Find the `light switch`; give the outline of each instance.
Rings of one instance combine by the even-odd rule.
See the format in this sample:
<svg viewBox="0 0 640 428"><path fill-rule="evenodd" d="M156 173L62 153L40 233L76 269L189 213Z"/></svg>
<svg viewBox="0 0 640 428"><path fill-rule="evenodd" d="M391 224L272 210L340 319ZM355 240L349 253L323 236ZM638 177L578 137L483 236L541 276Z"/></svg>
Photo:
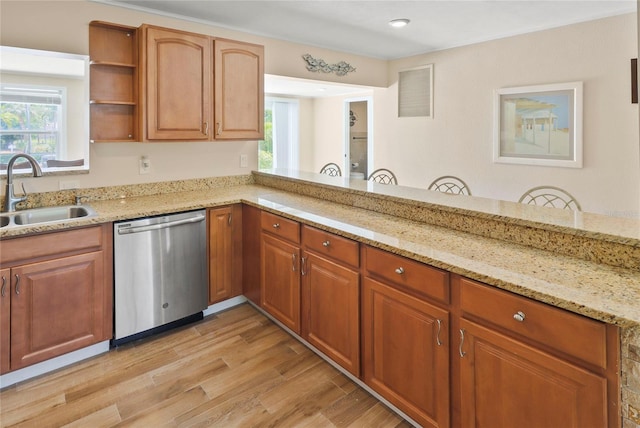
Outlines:
<svg viewBox="0 0 640 428"><path fill-rule="evenodd" d="M150 173L151 169L151 163L150 159L146 156L142 156L139 161L139 174L146 174Z"/></svg>

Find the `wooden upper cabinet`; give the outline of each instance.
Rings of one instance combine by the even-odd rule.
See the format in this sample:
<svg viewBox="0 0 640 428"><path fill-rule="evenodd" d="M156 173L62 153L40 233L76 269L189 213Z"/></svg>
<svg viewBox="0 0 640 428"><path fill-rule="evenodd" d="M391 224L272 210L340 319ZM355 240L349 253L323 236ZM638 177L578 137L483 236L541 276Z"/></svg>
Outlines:
<svg viewBox="0 0 640 428"><path fill-rule="evenodd" d="M206 140L210 139L211 117L211 59L210 38L206 36L174 30L144 25L143 32L142 66L144 82L142 86L143 98L143 137L147 140L169 140L173 141L196 140Z"/></svg>
<svg viewBox="0 0 640 428"><path fill-rule="evenodd" d="M91 21L89 28L90 74L90 138L92 142L130 142L138 140L138 115L139 111L138 100L138 52L137 31L135 27L124 26L97 21Z"/></svg>
<svg viewBox="0 0 640 428"><path fill-rule="evenodd" d="M139 29L94 20L90 25L91 81L91 137L93 141L172 141L261 140L264 136L264 46L144 24Z"/></svg>
<svg viewBox="0 0 640 428"><path fill-rule="evenodd" d="M214 82L215 106L214 110L215 130L214 139L251 139L260 140L264 138L264 46L257 45L223 39L216 39L213 43L214 49Z"/></svg>

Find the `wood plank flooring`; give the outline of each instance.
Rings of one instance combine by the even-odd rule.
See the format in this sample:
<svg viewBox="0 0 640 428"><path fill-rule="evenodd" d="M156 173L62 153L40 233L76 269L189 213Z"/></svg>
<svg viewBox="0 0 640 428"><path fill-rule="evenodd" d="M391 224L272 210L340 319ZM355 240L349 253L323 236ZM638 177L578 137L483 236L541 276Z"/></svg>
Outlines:
<svg viewBox="0 0 640 428"><path fill-rule="evenodd" d="M372 396L288 334L251 306L245 304L208 317L201 322L151 338L122 346L105 354L12 387L0 392L0 427L115 427L119 426L158 427L164 426L197 427L405 427L411 426Z"/></svg>

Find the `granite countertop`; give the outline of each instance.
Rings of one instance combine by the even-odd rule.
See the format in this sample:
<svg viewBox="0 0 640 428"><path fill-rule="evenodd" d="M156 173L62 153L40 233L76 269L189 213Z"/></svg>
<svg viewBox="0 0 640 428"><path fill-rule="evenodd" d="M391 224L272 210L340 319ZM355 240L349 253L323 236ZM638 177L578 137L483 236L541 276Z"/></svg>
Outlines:
<svg viewBox="0 0 640 428"><path fill-rule="evenodd" d="M99 214L92 218L40 226L26 226L0 231L0 239L89 225L243 202L325 230L483 282L525 296L596 319L621 326L640 325L640 274L637 270L605 265L491 238L484 237L325 200L254 184L247 184L155 195L91 201L89 205Z"/></svg>

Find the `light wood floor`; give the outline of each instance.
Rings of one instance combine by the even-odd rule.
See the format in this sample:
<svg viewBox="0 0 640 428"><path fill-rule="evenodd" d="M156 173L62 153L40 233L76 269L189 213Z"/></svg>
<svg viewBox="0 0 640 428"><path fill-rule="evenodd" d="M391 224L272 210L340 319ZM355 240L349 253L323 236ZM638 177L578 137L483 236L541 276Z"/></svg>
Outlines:
<svg viewBox="0 0 640 428"><path fill-rule="evenodd" d="M105 354L12 387L0 392L0 426L61 427L101 427L124 426L155 427L168 426L261 427L411 427L408 423L249 305L243 304L182 329L120 347Z"/></svg>

